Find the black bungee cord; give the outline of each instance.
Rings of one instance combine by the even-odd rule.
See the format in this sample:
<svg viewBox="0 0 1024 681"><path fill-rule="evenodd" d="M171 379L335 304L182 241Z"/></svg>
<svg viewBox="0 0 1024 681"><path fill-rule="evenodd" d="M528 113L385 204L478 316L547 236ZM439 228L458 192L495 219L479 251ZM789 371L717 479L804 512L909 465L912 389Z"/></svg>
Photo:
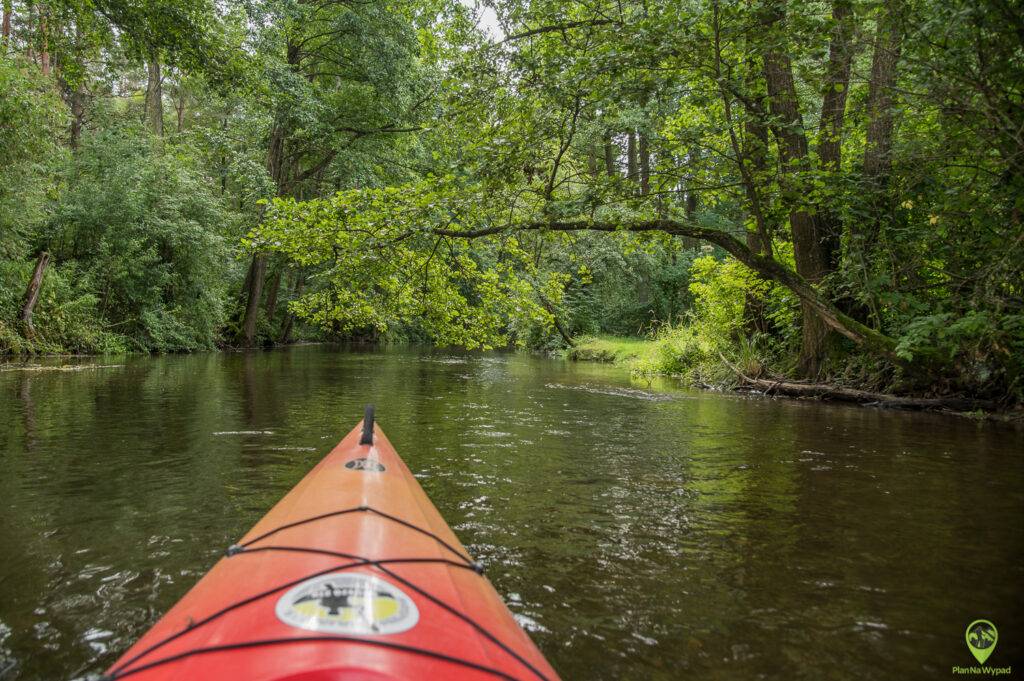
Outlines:
<svg viewBox="0 0 1024 681"><path fill-rule="evenodd" d="M525 667L542 681L548 681L547 677L510 647L473 619L387 568L385 564L436 563L469 570L483 576L483 567L453 547L435 534L397 517L367 506L360 506L319 515L283 525L243 543L230 546L225 553L227 557L269 551L312 553L348 559L350 561L299 578L230 604L151 645L122 664L108 675L99 677L98 681L112 681L196 655L269 645L279 645L295 642L346 642L381 647L412 653L457 664L512 681L521 681L502 671L435 651L392 642L341 635L272 639L242 642L189 650L128 669L131 665L160 648L234 610L317 577L357 567L374 567L422 596L469 625L500 649ZM310 547L282 546L268 546L252 547L253 544L284 530L326 518L355 512L368 512L397 523L431 538L461 560L457 561L445 558L398 558L374 560L353 554Z"/></svg>

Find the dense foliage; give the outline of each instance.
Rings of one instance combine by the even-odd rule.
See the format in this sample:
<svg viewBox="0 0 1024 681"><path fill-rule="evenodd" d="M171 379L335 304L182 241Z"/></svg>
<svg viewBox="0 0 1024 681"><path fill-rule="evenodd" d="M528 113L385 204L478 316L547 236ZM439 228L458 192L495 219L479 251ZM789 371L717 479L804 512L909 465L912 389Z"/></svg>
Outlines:
<svg viewBox="0 0 1024 681"><path fill-rule="evenodd" d="M707 0L598 4L496 0L473 9L462 3L265 0L242 3L103 2L7 3L0 75L4 162L0 170L0 343L6 350L143 348L165 350L290 341L298 328L321 337L407 339L475 347L572 345L580 335L612 334L657 337L661 359L650 367L684 373L731 358L753 371L823 377L868 387L938 393L956 391L1012 402L1024 395L1024 141L1024 13L1006 1L767 0L736 4ZM27 303L40 270L45 274L35 306Z"/></svg>

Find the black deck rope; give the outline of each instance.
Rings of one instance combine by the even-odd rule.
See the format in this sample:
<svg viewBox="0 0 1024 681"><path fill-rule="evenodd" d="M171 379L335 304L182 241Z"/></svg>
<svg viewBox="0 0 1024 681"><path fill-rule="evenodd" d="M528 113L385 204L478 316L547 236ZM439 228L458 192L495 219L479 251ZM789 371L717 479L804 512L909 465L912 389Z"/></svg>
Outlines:
<svg viewBox="0 0 1024 681"><path fill-rule="evenodd" d="M549 681L546 676L529 662L471 618L413 583L382 566L378 565L377 568L386 574L465 622L498 647L523 665L543 681Z"/></svg>
<svg viewBox="0 0 1024 681"><path fill-rule="evenodd" d="M113 672L111 675L99 677L101 681L114 681L160 666L198 655L265 646L310 642L354 643L379 647L416 654L473 669L509 681L521 680L497 669L428 649L393 642L340 635L332 636L312 636L257 640L192 649L169 657L159 659L130 670Z"/></svg>
<svg viewBox="0 0 1024 681"><path fill-rule="evenodd" d="M286 583L253 595L231 604L197 621L190 622L188 626L154 643L138 653L114 669L112 673L117 674L143 657L208 623L232 611L261 599L292 587L311 579L346 569L367 565L371 561L363 559L341 564L300 577Z"/></svg>
<svg viewBox="0 0 1024 681"><path fill-rule="evenodd" d="M127 668L144 657L188 633L232 611L261 599L320 576L357 567L374 567L422 596L469 625L484 637L528 669L542 681L548 681L546 676L510 647L468 616L387 568L384 564L436 563L470 570L482 575L483 570L481 566L433 533L397 517L364 505L323 514L280 526L246 542L230 546L225 553L229 557L243 554L271 551L310 553L348 559L349 562L309 574L228 605L149 646L113 670L106 679L113 680L197 654L299 641L347 641L391 648L426 655L483 671L507 679L517 680L503 672L439 653L406 645L344 636L293 638L243 642L207 648L198 648L151 662L132 669ZM252 546L253 544L284 530L315 521L355 512L369 512L409 528L435 540L459 558L460 562L444 558L397 558L374 560L353 554L312 547L284 546Z"/></svg>
<svg viewBox="0 0 1024 681"><path fill-rule="evenodd" d="M234 610L319 576L356 567L374 567L437 605L466 623L532 672L543 681L548 681L547 677L521 656L477 622L408 580L386 568L385 564L430 563L446 564L475 571L473 567L445 559L413 558L401 558L374 560L358 557L353 561L309 574L228 605L198 621L191 622L187 627L172 634L144 649L112 671L110 675L102 678L113 680L162 664L181 659L195 653L210 652L215 649L196 649L151 662L132 669L126 669L142 658L185 635ZM396 647L412 652L418 652L489 672L495 671L471 662L408 646L379 642L386 647ZM258 547L254 549L244 549L239 553L251 553L266 550L297 550L321 553L347 555L329 551L299 547ZM374 644L379 643L371 640L334 636L321 638L325 640L349 640ZM227 646L240 648L258 646L261 642L244 642ZM499 677L511 679L516 678L500 672L495 672ZM268 644L301 639L271 640Z"/></svg>
<svg viewBox="0 0 1024 681"><path fill-rule="evenodd" d="M320 576L357 567L376 566L383 564L429 563L448 564L477 572L472 567L444 559L414 558L401 558L372 560L358 556L343 554L339 552L324 552L329 554L353 558L350 562L333 566L325 570L318 571L296 579L284 584L248 597L227 606L199 620L191 622L187 627L156 642L120 665L114 672L119 672L145 656L208 623L232 611L261 599ZM240 553L252 553L264 550L272 550L278 547L260 547L255 549L244 549ZM314 551L312 548L305 551Z"/></svg>
<svg viewBox="0 0 1024 681"><path fill-rule="evenodd" d="M403 519L365 505L354 507L326 513L285 524L264 533L252 539L237 545L243 548L247 548L253 544L285 530L324 519L359 512L372 513L408 528L433 539L445 548L471 565L474 561L447 542L428 530L419 527Z"/></svg>
<svg viewBox="0 0 1024 681"><path fill-rule="evenodd" d="M235 545L229 548L227 555L232 556L244 553L252 553L273 551L306 553L346 558L359 558L351 554L329 550L309 547L272 545L249 548ZM373 565L379 562L390 564L407 564L411 563L428 564L443 564L462 569L468 570L480 575L484 574L484 567L479 563L466 563L445 558L427 558L412 557L408 558L398 558L379 561L374 561Z"/></svg>

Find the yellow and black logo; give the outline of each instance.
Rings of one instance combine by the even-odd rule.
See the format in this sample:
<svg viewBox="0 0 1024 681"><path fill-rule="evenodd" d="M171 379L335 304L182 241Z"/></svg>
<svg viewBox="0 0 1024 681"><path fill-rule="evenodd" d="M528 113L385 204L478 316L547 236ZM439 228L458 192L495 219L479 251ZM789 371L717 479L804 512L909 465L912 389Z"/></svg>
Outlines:
<svg viewBox="0 0 1024 681"><path fill-rule="evenodd" d="M397 587L375 576L356 573L336 573L311 579L296 586L279 599L276 608L277 617L286 624L311 631L367 635L400 633L414 627L418 620L418 611L413 601Z"/></svg>

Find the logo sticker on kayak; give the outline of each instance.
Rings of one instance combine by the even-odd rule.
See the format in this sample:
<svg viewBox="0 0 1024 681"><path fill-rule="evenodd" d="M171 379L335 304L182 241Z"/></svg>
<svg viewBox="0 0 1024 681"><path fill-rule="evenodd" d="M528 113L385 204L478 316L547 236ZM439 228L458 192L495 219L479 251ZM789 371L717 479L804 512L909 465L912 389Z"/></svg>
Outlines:
<svg viewBox="0 0 1024 681"><path fill-rule="evenodd" d="M345 467L349 469L376 472L383 472L386 470L384 465L375 459L365 458L356 458L345 463Z"/></svg>
<svg viewBox="0 0 1024 681"><path fill-rule="evenodd" d="M312 631L345 634L391 634L403 632L417 625L419 614L416 605L404 592L389 583L374 576L356 573L337 573L313 578L294 587L278 600L275 613L284 624Z"/></svg>

